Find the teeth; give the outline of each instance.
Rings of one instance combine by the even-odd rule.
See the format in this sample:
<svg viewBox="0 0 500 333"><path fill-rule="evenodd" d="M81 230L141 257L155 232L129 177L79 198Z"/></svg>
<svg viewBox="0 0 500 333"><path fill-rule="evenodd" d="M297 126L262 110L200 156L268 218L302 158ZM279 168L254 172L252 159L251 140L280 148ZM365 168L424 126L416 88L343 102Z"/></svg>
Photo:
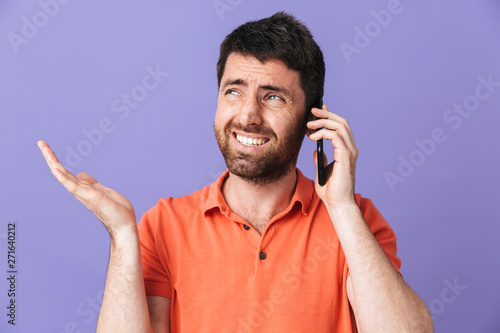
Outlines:
<svg viewBox="0 0 500 333"><path fill-rule="evenodd" d="M241 143L246 146L257 146L262 145L265 141L266 140L260 139L250 138L239 135L236 135L236 139Z"/></svg>

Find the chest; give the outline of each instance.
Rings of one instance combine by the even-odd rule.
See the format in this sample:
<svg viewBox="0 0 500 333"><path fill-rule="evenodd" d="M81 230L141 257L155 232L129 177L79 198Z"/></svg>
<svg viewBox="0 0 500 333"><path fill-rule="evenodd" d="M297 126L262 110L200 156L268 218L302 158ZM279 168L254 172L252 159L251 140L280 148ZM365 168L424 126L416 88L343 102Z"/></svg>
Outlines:
<svg viewBox="0 0 500 333"><path fill-rule="evenodd" d="M234 325L254 323L260 328L256 331L269 332L281 331L282 327L272 327L276 323L287 323L289 331L309 331L305 323L316 323L318 316L324 318L325 330L319 329L318 332L332 331L332 323L339 320L333 309L341 309L346 303L346 295L344 291L345 258L331 224L313 223L306 220L295 220L287 218L274 222L260 234L254 228L244 229L244 221L238 222L225 219L215 220L212 224L196 232L205 236L191 239L187 234L180 248L176 249L169 246L168 264L174 295L172 301L178 312L180 321L184 310L197 314L197 319L212 324L214 319L224 313L230 313L230 318L240 318ZM235 326L230 329L221 327L221 332L237 331L243 327ZM260 317L256 318L256 312Z"/></svg>
<svg viewBox="0 0 500 333"><path fill-rule="evenodd" d="M238 208L233 211L238 215L257 231L261 235L262 235L266 227L272 219L275 213L271 212L261 209L257 209L251 210Z"/></svg>

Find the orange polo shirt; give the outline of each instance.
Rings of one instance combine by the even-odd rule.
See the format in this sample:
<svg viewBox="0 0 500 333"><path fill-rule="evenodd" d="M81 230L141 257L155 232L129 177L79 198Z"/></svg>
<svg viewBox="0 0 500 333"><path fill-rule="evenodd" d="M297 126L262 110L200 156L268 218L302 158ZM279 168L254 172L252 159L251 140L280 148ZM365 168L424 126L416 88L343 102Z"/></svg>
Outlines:
<svg viewBox="0 0 500 333"><path fill-rule="evenodd" d="M157 204L145 213L139 224L139 229L146 294L171 298L171 332L350 332L355 330L346 291L346 279L348 275L346 260L335 230L325 207L314 190L314 182L306 177L297 169L298 178L295 192L287 209L272 218L261 235L243 219L229 209L221 191L221 185L229 171L224 172L215 183L189 195L177 198L160 199ZM398 273L402 263L396 254L396 236L386 221L370 200L356 194L356 199L371 230Z"/></svg>

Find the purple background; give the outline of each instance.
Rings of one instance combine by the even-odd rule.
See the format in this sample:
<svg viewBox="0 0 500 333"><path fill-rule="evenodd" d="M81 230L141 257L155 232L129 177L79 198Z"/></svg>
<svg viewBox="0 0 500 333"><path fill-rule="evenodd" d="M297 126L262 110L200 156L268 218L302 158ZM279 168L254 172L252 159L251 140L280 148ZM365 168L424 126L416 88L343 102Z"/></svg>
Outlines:
<svg viewBox="0 0 500 333"><path fill-rule="evenodd" d="M185 195L210 183L226 168L212 132L217 90L215 69L220 41L234 28L246 21L268 16L281 9L292 13L307 24L325 53L327 72L324 100L330 109L349 120L360 152L357 170L357 191L373 199L397 234L403 276L430 308L437 332L500 332L500 291L499 276L500 228L496 212L499 200L500 86L495 88L460 125L443 119L455 103L473 102L479 76L500 83L500 4L495 0L455 1L402 0L386 26L381 28L372 14L388 8L393 1L313 1L294 3L287 1L210 0L198 1L69 1L56 7L42 5L56 0L28 1L1 0L0 5L0 103L2 110L0 149L0 254L0 330L4 332L94 332L97 318L99 297L104 286L110 240L103 225L53 178L35 142L41 138L49 143L66 166L67 149L86 149L88 154L72 167L74 172L84 171L125 195L134 205L138 219L161 197ZM17 326L7 325L6 234L9 220L18 224ZM387 171L397 175L401 157L421 163L391 188L384 175ZM139 94L148 67L170 74L145 96ZM308 177L314 177L313 144L306 138L298 165ZM431 139L431 133L440 127L446 139L426 155L419 153L415 140ZM342 52L341 45L355 45L356 29L370 29L371 41L349 57ZM103 134L101 141L86 147L84 131L92 131L107 118L112 125L112 132ZM141 101L126 115L120 97L133 91ZM446 288L455 282L468 288L452 292ZM38 31L29 31L26 21L38 23ZM217 13L213 3L225 4L226 11ZM11 40L26 37L23 43L17 44Z"/></svg>

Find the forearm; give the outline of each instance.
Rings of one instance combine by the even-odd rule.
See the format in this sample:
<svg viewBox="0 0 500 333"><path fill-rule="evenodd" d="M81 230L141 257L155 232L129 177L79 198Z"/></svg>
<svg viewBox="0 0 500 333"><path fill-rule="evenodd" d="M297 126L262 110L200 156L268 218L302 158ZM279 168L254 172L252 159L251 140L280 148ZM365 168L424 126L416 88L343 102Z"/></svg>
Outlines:
<svg viewBox="0 0 500 333"><path fill-rule="evenodd" d="M355 203L334 209L330 208L328 210L343 249L349 267L356 307L356 319L361 332L433 332L430 315L425 305L415 292L408 286L394 268L375 238L365 221L359 207Z"/></svg>
<svg viewBox="0 0 500 333"><path fill-rule="evenodd" d="M107 274L105 290L98 321L96 332L108 333L111 332L121 332L148 333L152 332L150 325L148 309L143 278L143 273L139 241L138 233L136 228L115 234L111 237L110 258Z"/></svg>

